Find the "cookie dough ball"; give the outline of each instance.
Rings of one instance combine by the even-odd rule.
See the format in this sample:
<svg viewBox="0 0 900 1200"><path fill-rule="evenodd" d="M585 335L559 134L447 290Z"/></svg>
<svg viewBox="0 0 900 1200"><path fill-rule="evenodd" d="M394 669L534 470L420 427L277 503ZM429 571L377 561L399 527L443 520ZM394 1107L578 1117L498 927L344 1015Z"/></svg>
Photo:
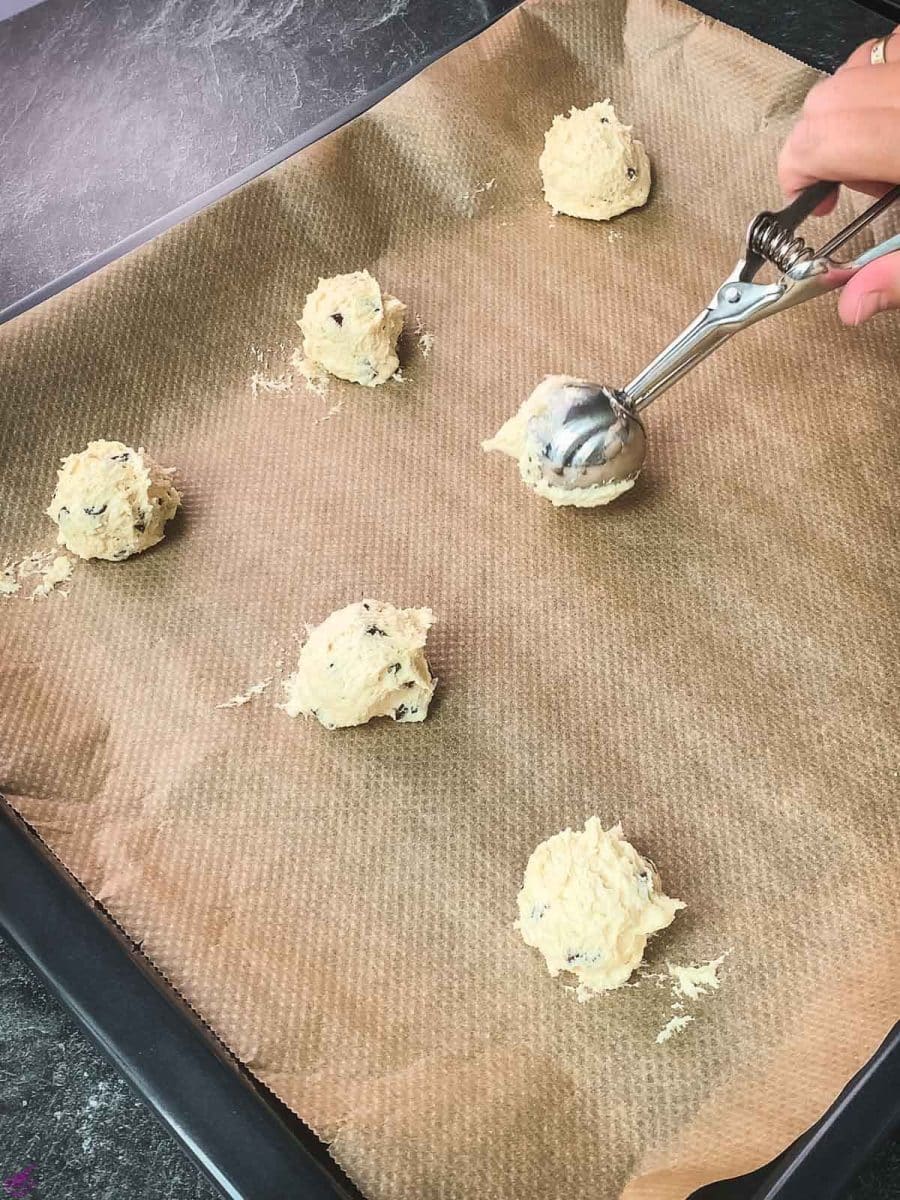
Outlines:
<svg viewBox="0 0 900 1200"><path fill-rule="evenodd" d="M79 557L119 561L149 548L163 539L165 523L176 513L181 497L171 482L172 469L159 467L141 449L134 450L120 442L99 440L89 443L86 449L63 459L55 492L47 513L59 528L57 542Z"/></svg>
<svg viewBox="0 0 900 1200"><path fill-rule="evenodd" d="M328 729L361 725L376 717L387 716L398 722L423 722L437 681L430 674L424 650L433 615L430 609L402 609L373 600L365 600L336 611L309 632L308 640L302 647L296 672L286 681L287 703L283 706L290 716L313 716Z"/></svg>
<svg viewBox="0 0 900 1200"><path fill-rule="evenodd" d="M303 336L303 352L305 359L339 378L369 386L382 384L395 373L399 365L396 346L402 328L406 306L393 296L382 292L378 283L366 270L319 280L318 288L308 295L299 323Z"/></svg>
<svg viewBox="0 0 900 1200"><path fill-rule="evenodd" d="M494 437L482 442L482 449L488 452L495 451L506 454L517 460L522 480L540 496L556 506L595 507L607 504L634 486L638 474L624 480L578 488L569 488L548 482L543 475L541 464L542 439L536 434L531 422L547 414L553 401L564 402L563 388L568 384L582 385L585 381L562 375L552 375L546 377L522 404L517 413L506 422Z"/></svg>
<svg viewBox="0 0 900 1200"><path fill-rule="evenodd" d="M588 999L591 994L621 987L641 961L648 936L668 926L683 903L663 895L656 871L625 839L620 824L605 832L598 817L590 817L583 831L564 830L540 844L530 856L518 900L519 919L516 923L526 944L541 951L552 977L566 971L578 978L578 999Z"/></svg>
<svg viewBox="0 0 900 1200"><path fill-rule="evenodd" d="M558 115L545 135L545 146L539 160L545 198L556 213L596 220L608 220L632 208L641 206L647 201L651 179L649 159L642 144L632 138L631 127L620 123L609 99L582 110L573 107L568 116Z"/></svg>

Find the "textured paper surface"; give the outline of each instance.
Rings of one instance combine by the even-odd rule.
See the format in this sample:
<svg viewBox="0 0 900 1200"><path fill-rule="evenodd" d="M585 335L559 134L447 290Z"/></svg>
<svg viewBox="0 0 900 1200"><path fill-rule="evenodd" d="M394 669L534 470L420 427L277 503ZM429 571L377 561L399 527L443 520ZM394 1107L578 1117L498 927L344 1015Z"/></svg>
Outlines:
<svg viewBox="0 0 900 1200"><path fill-rule="evenodd" d="M0 331L2 552L20 556L52 538L46 517L57 458L96 437L120 438L177 467L185 508L161 546L125 564L80 564L67 599L2 600L2 785L16 807L254 1073L306 1119L370 1198L680 1198L705 1181L758 1167L809 1125L878 1044L896 1015L898 520L897 320L843 330L830 297L741 334L650 410L650 464L638 488L604 512L554 511L523 489L513 464L478 449L546 371L623 382L692 316L733 263L749 215L778 200L773 161L813 72L672 2L542 1L518 11L344 130L153 243ZM649 948L652 969L733 949L722 987L679 1038L656 1046L671 997L650 981L580 1006L511 928L525 860L539 840L594 813L624 829L688 908ZM429 657L441 684L427 723L329 732L276 710L277 686L236 709L215 706L294 661L303 625L364 594L436 610ZM263 348L269 373L286 372L304 296L320 276L366 266L435 336L428 359L407 336L402 381L371 392L333 381L325 394L250 385ZM607 226L552 216L541 198L536 158L553 114L609 95L646 143L656 175L649 206Z"/></svg>

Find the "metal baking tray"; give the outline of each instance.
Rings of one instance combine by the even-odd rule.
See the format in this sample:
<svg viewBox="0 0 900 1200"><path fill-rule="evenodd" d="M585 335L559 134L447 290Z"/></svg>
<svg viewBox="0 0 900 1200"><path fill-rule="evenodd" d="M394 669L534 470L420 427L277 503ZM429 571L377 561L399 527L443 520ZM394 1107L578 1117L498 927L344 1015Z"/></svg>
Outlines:
<svg viewBox="0 0 900 1200"><path fill-rule="evenodd" d="M158 1115L210 1180L231 1200L364 1200L330 1157L325 1146L273 1094L257 1083L46 847L33 830L0 797L0 930L31 964L97 1046ZM851 1080L821 1120L766 1167L739 1178L708 1185L693 1194L695 1200L835 1200L878 1146L900 1123L900 1023L865 1067Z"/></svg>
<svg viewBox="0 0 900 1200"><path fill-rule="evenodd" d="M255 1081L9 805L0 796L0 932L23 955L99 1049L160 1118L212 1183L231 1200L365 1200L309 1129L269 1091ZM694 1200L836 1200L878 1146L900 1127L900 1024L896 1025L870 1061L849 1082L825 1115L772 1162L749 1175L708 1185L693 1194ZM697 6L799 56L813 42L817 64L837 62L849 26L858 40L886 32L885 17L900 19L900 0L869 0L864 7L847 0L831 0L822 7L841 11L840 31L820 9L792 14L786 8L767 25L766 6L743 5L735 0L699 0ZM219 185L0 312L0 322L8 320L184 219L360 114L439 56L432 55L407 72ZM514 5L503 0L473 36Z"/></svg>

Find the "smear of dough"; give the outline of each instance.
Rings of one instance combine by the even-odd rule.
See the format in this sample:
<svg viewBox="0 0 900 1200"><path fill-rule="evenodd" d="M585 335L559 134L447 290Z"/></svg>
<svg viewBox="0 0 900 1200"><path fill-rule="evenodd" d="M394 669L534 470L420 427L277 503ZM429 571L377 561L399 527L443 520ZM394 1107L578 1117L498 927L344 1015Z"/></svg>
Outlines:
<svg viewBox="0 0 900 1200"><path fill-rule="evenodd" d="M308 295L299 323L303 336L303 358L340 378L367 386L378 386L393 376L399 365L396 346L402 328L406 306L394 296L382 292L378 283L368 271L359 271L320 280L316 289Z"/></svg>
<svg viewBox="0 0 900 1200"><path fill-rule="evenodd" d="M21 585L15 574L15 564L7 563L0 574L0 597L13 595L19 592Z"/></svg>
<svg viewBox="0 0 900 1200"><path fill-rule="evenodd" d="M31 599L45 597L60 584L69 580L73 572L73 562L64 555L58 555L41 571L42 581L34 589L31 595Z"/></svg>
<svg viewBox="0 0 900 1200"><path fill-rule="evenodd" d="M643 145L632 137L631 127L621 124L609 99L582 110L573 107L568 116L558 115L545 135L545 146L539 160L545 197L555 213L596 220L607 220L646 202L649 193L651 176L649 160Z"/></svg>
<svg viewBox="0 0 900 1200"><path fill-rule="evenodd" d="M519 917L516 925L526 943L542 952L551 976L570 971L578 980L578 998L585 1001L594 993L621 987L640 963L649 936L669 925L684 904L663 894L655 868L626 841L620 824L605 832L598 817L590 817L583 831L564 830L540 844L530 856L518 900Z"/></svg>
<svg viewBox="0 0 900 1200"><path fill-rule="evenodd" d="M308 630L309 637L301 650L296 671L286 682L287 701L283 708L291 716L313 716L328 729L361 725L378 716L388 716L397 722L423 722L437 681L431 675L425 655L426 637L434 619L430 608L402 609L374 600L365 600L335 611L319 625Z"/></svg>
<svg viewBox="0 0 900 1200"><path fill-rule="evenodd" d="M338 415L342 410L343 406L342 402L339 402L330 406L326 413L317 418L313 421L313 425L316 426L324 422L329 420L334 416Z"/></svg>
<svg viewBox="0 0 900 1200"><path fill-rule="evenodd" d="M660 1031L656 1036L655 1040L657 1044L662 1044L666 1042L677 1033L681 1032L689 1023L693 1022L695 1018L690 1015L674 1015Z"/></svg>
<svg viewBox="0 0 900 1200"><path fill-rule="evenodd" d="M672 989L673 995L682 996L690 1000L694 1000L711 990L718 990L721 982L717 974L725 959L726 955L724 954L705 963L682 966L666 962L667 971L674 981Z"/></svg>
<svg viewBox="0 0 900 1200"><path fill-rule="evenodd" d="M56 489L47 513L59 528L57 542L79 557L119 561L150 548L164 538L164 525L176 513L181 497L171 482L172 469L159 467L140 449L134 450L117 441L98 440L90 443L85 450L63 459Z"/></svg>
<svg viewBox="0 0 900 1200"><path fill-rule="evenodd" d="M558 400L566 384L583 384L585 380L563 375L550 375L545 378L522 404L516 414L504 423L495 436L482 442L482 449L487 452L500 452L517 460L522 480L539 496L548 500L555 506L592 507L606 505L633 487L638 475L612 483L570 488L550 483L544 478L541 465L541 440L534 435L531 421L550 412L551 401Z"/></svg>
<svg viewBox="0 0 900 1200"><path fill-rule="evenodd" d="M242 706L248 703L256 696L262 694L272 681L272 677L268 678L253 685L244 692L234 696L225 701L214 706L218 709L228 709Z"/></svg>
<svg viewBox="0 0 900 1200"><path fill-rule="evenodd" d="M260 371L253 371L250 380L250 386L252 395L258 395L260 391L270 393L282 393L290 391L293 386L293 375L287 372L272 376Z"/></svg>
<svg viewBox="0 0 900 1200"><path fill-rule="evenodd" d="M416 313L416 321L414 331L423 359L428 359L434 344L434 335L426 330L421 317Z"/></svg>
<svg viewBox="0 0 900 1200"><path fill-rule="evenodd" d="M64 555L57 554L52 550L37 550L17 561L7 560L0 572L0 597L15 595L22 592L23 587L27 581L37 580L29 595L30 600L45 598L61 584L67 582L73 574L74 563ZM63 591L61 595L66 596L69 592Z"/></svg>

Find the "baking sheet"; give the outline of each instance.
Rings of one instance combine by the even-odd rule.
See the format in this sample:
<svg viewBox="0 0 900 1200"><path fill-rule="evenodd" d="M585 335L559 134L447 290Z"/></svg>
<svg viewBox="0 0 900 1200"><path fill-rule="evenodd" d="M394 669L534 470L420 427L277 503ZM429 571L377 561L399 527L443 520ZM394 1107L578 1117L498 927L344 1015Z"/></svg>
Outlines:
<svg viewBox="0 0 900 1200"><path fill-rule="evenodd" d="M95 437L120 437L177 466L186 506L163 545L130 563L80 565L67 598L2 600L2 775L12 802L253 1072L305 1118L368 1195L670 1197L764 1163L818 1116L896 1017L897 552L896 407L884 402L900 344L895 322L843 331L829 300L745 332L651 410L651 464L637 490L603 513L556 513L524 492L512 465L477 449L545 371L566 370L619 383L695 312L733 261L748 216L776 197L773 160L814 73L676 3L542 2L525 6L337 134L110 268L0 330L2 550L17 557L50 542L45 518L56 458ZM649 948L650 970L731 949L725 982L679 1039L656 1046L672 997L654 979L580 1006L511 929L523 865L537 841L592 814L618 820L688 908ZM426 725L327 732L278 712L278 680L246 706L214 707L254 682L291 669L304 624L363 594L435 608L430 657L442 684ZM410 307L402 380L371 394L335 380L321 397L308 391L289 363L303 298L319 276L365 266ZM657 179L648 207L606 226L553 217L541 199L536 157L553 114L610 94L648 146ZM435 342L427 359L412 332L417 314Z"/></svg>

